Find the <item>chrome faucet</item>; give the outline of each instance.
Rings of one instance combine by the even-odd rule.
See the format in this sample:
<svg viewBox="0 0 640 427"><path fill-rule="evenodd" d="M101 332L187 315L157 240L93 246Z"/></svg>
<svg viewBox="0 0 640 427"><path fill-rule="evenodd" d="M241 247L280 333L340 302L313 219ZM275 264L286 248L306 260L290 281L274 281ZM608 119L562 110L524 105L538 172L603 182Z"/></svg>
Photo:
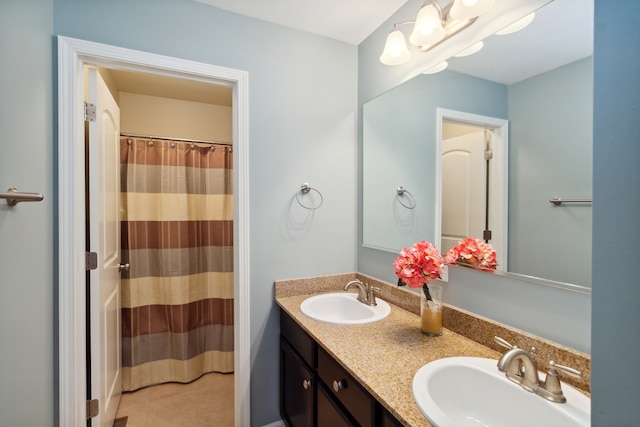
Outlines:
<svg viewBox="0 0 640 427"><path fill-rule="evenodd" d="M500 359L497 365L499 370L505 374L507 378L527 390L553 402L562 403L566 402L566 398L561 390L561 386L557 371L560 370L575 376L582 376L581 372L569 367L559 365L552 361L548 363L549 369L546 375L544 382L540 381L537 368L537 364L531 354L522 349L512 345L500 337L494 337L495 341L509 349Z"/></svg>
<svg viewBox="0 0 640 427"><path fill-rule="evenodd" d="M342 288L346 291L353 285L358 288L358 293L357 300L362 303L371 306L376 306L375 292L379 292L380 288L375 287L366 283L364 283L358 279L356 279L349 282Z"/></svg>

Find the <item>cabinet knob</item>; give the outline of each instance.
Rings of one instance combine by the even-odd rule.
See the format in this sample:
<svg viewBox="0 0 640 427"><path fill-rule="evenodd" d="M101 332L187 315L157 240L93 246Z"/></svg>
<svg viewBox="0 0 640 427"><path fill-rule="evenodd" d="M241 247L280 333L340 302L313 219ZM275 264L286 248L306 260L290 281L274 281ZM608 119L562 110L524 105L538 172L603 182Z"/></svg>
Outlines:
<svg viewBox="0 0 640 427"><path fill-rule="evenodd" d="M310 380L305 379L302 383L304 389L307 390L311 388L312 386L312 381Z"/></svg>
<svg viewBox="0 0 640 427"><path fill-rule="evenodd" d="M342 380L334 380L333 383L333 389L336 393L345 388L345 385Z"/></svg>

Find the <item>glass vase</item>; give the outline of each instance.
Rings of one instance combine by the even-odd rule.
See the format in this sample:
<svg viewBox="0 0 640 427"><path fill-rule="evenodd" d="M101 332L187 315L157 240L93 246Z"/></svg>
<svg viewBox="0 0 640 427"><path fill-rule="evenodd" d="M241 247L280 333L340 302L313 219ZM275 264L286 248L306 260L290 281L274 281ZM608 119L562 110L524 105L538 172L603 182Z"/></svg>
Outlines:
<svg viewBox="0 0 640 427"><path fill-rule="evenodd" d="M424 289L420 292L421 296L421 329L424 334L430 336L438 336L442 335L443 326L442 321L442 291L443 289L441 285L431 284L433 285L428 285L428 292L431 298L430 300L426 297Z"/></svg>

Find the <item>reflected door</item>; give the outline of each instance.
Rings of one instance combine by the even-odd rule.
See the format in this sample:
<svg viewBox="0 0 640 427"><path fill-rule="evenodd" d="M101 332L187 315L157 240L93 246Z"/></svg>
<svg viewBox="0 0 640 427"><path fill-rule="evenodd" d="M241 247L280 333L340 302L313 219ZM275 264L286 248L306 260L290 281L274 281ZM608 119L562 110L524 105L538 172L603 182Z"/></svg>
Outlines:
<svg viewBox="0 0 640 427"><path fill-rule="evenodd" d="M482 238L485 225L486 213L485 205L486 197L486 163L484 159L484 153L486 145L484 130L479 130L471 133L443 140L442 153L442 230L441 251L444 255L451 248L456 245L461 238L468 237Z"/></svg>

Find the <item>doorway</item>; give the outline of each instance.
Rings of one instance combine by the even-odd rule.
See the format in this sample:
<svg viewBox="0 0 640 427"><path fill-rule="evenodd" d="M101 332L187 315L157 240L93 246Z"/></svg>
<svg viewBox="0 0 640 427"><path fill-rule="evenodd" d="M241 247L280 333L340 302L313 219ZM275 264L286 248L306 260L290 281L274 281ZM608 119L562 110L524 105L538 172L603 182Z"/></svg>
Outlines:
<svg viewBox="0 0 640 427"><path fill-rule="evenodd" d="M478 227L491 231L491 237L490 242L498 255L500 263L498 269L507 271L508 194L508 120L445 109L437 108L436 137L436 210L435 214L436 220L435 240L437 247L443 247L444 243L443 231L450 231L443 229L443 202L445 189L443 183L443 158L445 133L444 129L446 124L458 125L465 129L475 131L481 140L483 146L480 151L480 155L484 156L486 140L489 139L491 144L491 158L482 169L479 177L472 177L470 181L480 182L482 194L482 220ZM462 228L469 226L466 221ZM467 236L482 238L484 236ZM448 246L453 242L449 241Z"/></svg>
<svg viewBox="0 0 640 427"><path fill-rule="evenodd" d="M87 65L130 71L233 87L233 134L234 156L233 162L234 212L234 326L234 364L236 371L234 378L234 417L236 426L249 426L249 407L250 364L249 343L249 267L248 202L249 198L248 175L248 73L241 71L63 37L58 37L58 219L59 311L58 315L59 351L59 423L65 426L81 426L86 424L86 324L85 290L83 285L85 278L85 215L83 90L84 86L83 67Z"/></svg>

